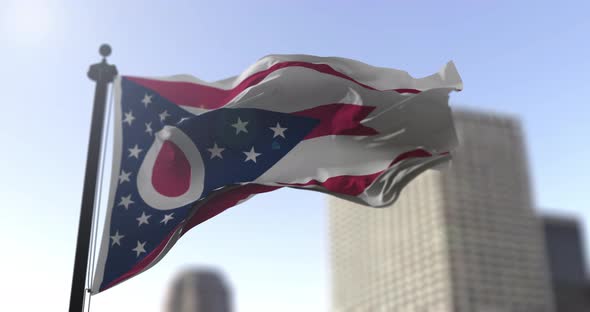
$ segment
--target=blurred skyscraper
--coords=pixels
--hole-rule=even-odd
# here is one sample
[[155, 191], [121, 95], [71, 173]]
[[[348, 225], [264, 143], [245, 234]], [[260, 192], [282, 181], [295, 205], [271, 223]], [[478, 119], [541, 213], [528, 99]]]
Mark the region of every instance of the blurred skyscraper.
[[333, 302], [334, 311], [459, 312], [545, 312], [554, 311], [541, 225], [533, 209], [524, 142], [519, 122], [511, 117], [461, 110], [453, 113], [460, 144], [454, 153], [452, 164], [440, 171], [430, 170], [409, 184], [393, 207], [381, 209], [368, 208], [333, 198], [329, 198]]
[[180, 273], [173, 282], [168, 295], [165, 311], [168, 312], [231, 312], [231, 294], [228, 286], [221, 274], [215, 271], [199, 269], [197, 270], [187, 270]]
[[583, 241], [578, 222], [574, 219], [570, 218], [552, 216], [543, 218], [547, 250], [549, 260], [552, 284], [554, 290], [557, 312], [585, 312], [590, 311], [590, 284], [586, 270], [586, 266], [583, 249]]

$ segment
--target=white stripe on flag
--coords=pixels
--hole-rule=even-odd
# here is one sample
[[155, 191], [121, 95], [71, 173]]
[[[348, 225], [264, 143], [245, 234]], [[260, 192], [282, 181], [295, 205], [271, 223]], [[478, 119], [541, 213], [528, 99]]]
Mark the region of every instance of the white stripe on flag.
[[178, 75], [167, 77], [146, 77], [144, 78], [166, 81], [171, 81], [188, 82], [216, 88], [228, 90], [233, 88], [250, 76], [257, 73], [268, 69], [277, 64], [287, 62], [302, 62], [312, 64], [321, 64], [328, 65], [335, 70], [340, 72], [359, 82], [380, 90], [399, 89], [412, 89], [423, 90], [432, 88], [443, 87], [453, 88], [459, 90], [463, 87], [462, 82], [453, 62], [447, 63], [438, 73], [422, 78], [414, 78], [405, 71], [388, 68], [372, 66], [361, 62], [345, 58], [331, 57], [319, 57], [307, 55], [269, 55], [261, 59], [239, 75], [225, 79], [213, 82], [207, 82], [190, 75]]

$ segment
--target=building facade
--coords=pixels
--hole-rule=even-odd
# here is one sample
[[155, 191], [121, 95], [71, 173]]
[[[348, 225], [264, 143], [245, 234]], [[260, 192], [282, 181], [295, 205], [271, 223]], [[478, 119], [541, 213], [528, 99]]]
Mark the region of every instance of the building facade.
[[165, 312], [231, 312], [231, 294], [227, 284], [221, 275], [215, 271], [198, 269], [200, 270], [187, 270], [180, 273], [173, 282], [170, 289], [166, 303]]
[[332, 298], [334, 311], [465, 312], [547, 312], [554, 311], [541, 225], [533, 209], [523, 137], [519, 122], [514, 118], [462, 110], [453, 113], [460, 146], [453, 152], [453, 162], [441, 170], [429, 170], [410, 183], [393, 206], [381, 209], [368, 208], [334, 198], [329, 198], [329, 230], [331, 238]]
[[583, 312], [590, 311], [590, 282], [586, 270], [586, 263], [584, 257], [583, 241], [579, 224], [576, 220], [572, 218], [552, 216], [548, 216], [543, 218], [547, 254], [549, 259], [549, 265], [557, 312]]

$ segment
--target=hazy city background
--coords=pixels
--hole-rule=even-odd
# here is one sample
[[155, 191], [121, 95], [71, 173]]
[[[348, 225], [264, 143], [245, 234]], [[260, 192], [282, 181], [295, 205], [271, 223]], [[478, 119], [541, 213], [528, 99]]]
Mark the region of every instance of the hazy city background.
[[[5, 247], [0, 267], [0, 311], [63, 311], [68, 304], [91, 106], [94, 85], [85, 77], [88, 66], [98, 60], [97, 47], [105, 41], [114, 46], [111, 60], [123, 74], [154, 76], [188, 73], [210, 81], [235, 75], [262, 56], [271, 53], [302, 53], [353, 58], [374, 65], [405, 69], [418, 78], [435, 72], [449, 60], [454, 60], [465, 84], [464, 91], [452, 94], [451, 105], [506, 113], [521, 120], [531, 182], [533, 207], [544, 213], [563, 213], [578, 216], [585, 234], [590, 221], [587, 199], [589, 170], [586, 159], [590, 151], [587, 137], [590, 132], [588, 82], [590, 43], [586, 38], [590, 28], [590, 2], [579, 0], [556, 3], [547, 1], [325, 1], [223, 1], [207, 2], [185, 1], [114, 1], [88, 2], [62, 0], [32, 1], [4, 0], [0, 6], [0, 111], [3, 117], [0, 126], [0, 206], [4, 215], [0, 220], [0, 236]], [[189, 232], [160, 263], [145, 273], [92, 299], [93, 311], [163, 311], [170, 286], [183, 268], [206, 266], [221, 271], [231, 289], [234, 311], [328, 311], [331, 304], [327, 201], [323, 195], [290, 189], [262, 195], [213, 219]]]
[[[585, 312], [590, 308], [590, 287], [583, 250], [583, 235], [578, 220], [569, 216], [543, 215], [533, 206], [524, 137], [519, 119], [509, 115], [454, 108], [454, 118], [460, 145], [454, 152], [452, 162], [442, 168], [427, 171], [409, 184], [394, 205], [388, 209], [373, 209], [332, 197], [328, 198], [329, 212], [328, 217], [331, 289], [331, 310], [337, 311], [462, 312], [516, 312], [520, 311], [551, 312]], [[233, 297], [231, 286], [220, 272], [210, 269], [183, 270], [169, 287], [165, 312], [232, 312]]]

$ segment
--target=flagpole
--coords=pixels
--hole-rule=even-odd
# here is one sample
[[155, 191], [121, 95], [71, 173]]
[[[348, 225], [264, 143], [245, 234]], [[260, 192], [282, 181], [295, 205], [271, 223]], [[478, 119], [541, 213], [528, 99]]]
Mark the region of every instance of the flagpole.
[[117, 70], [115, 66], [107, 63], [106, 59], [111, 53], [111, 48], [108, 44], [104, 44], [99, 47], [99, 52], [103, 58], [101, 62], [90, 66], [88, 73], [88, 77], [96, 83], [94, 102], [91, 125], [84, 182], [77, 239], [70, 301], [69, 312], [83, 312], [84, 306], [86, 275], [88, 268], [88, 261], [92, 219], [93, 215], [93, 208], [95, 204], [95, 196], [101, 145], [102, 139], [105, 109], [107, 96], [108, 86], [114, 79], [117, 74]]

